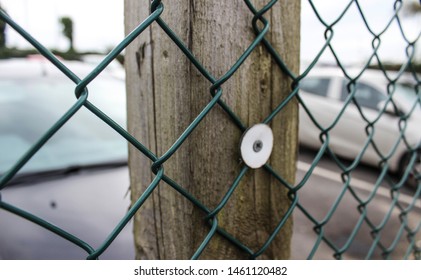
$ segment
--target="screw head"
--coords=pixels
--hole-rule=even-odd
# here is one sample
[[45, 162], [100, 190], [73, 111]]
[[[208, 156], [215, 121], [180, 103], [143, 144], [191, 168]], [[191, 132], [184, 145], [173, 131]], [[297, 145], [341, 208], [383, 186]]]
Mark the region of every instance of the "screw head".
[[263, 147], [263, 142], [260, 140], [256, 140], [253, 145], [253, 151], [257, 153], [261, 151]]

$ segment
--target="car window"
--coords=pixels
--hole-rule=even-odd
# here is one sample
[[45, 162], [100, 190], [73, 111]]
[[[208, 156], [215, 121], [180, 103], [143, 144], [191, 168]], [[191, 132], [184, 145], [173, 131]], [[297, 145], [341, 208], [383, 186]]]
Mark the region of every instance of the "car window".
[[322, 96], [327, 96], [330, 80], [327, 78], [307, 77], [301, 81], [299, 86], [303, 91], [317, 95]]
[[418, 96], [414, 85], [402, 83], [396, 83], [395, 86], [395, 91], [393, 97], [394, 100], [399, 102], [400, 108], [401, 109], [406, 113], [410, 112], [413, 107], [417, 104], [418, 109], [414, 111], [417, 114], [419, 114], [421, 106], [421, 105], [419, 101], [419, 96]]
[[[356, 90], [354, 97], [359, 106], [360, 106], [376, 110], [379, 110], [379, 103], [386, 100], [386, 96], [381, 92], [371, 86], [364, 83], [357, 83]], [[350, 94], [347, 88], [347, 83], [345, 80], [343, 83], [341, 97], [341, 101], [345, 101]]]
[[[0, 174], [6, 171], [75, 103], [74, 84], [67, 79], [54, 77], [39, 77], [28, 79], [17, 78], [11, 79], [0, 79]], [[127, 159], [127, 144], [122, 137], [87, 109], [82, 107], [42, 148], [27, 164], [22, 171], [27, 172], [44, 171], [78, 165], [100, 164]], [[88, 86], [89, 94], [88, 100], [122, 126], [126, 127], [125, 92], [124, 81], [109, 77], [103, 78], [99, 77]]]

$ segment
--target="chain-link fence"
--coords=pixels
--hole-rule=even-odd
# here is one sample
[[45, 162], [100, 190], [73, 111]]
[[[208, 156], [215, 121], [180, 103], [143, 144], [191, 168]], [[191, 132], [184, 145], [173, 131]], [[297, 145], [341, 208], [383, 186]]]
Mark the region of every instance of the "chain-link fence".
[[[95, 246], [34, 214], [14, 206], [5, 199], [0, 200], [0, 208], [21, 217], [40, 226], [86, 251], [88, 259], [100, 258], [163, 180], [206, 214], [211, 226], [208, 233], [192, 257], [198, 259], [216, 234], [225, 238], [252, 258], [258, 258], [271, 244], [290, 216], [295, 215], [295, 227], [292, 250], [293, 257], [310, 259], [332, 257], [339, 258], [420, 258], [419, 230], [421, 226], [420, 203], [420, 136], [419, 132], [420, 94], [420, 79], [415, 67], [415, 48], [419, 41], [420, 34], [409, 40], [400, 22], [403, 15], [402, 1], [394, 1], [393, 14], [381, 29], [374, 32], [359, 1], [348, 1], [333, 20], [326, 21], [313, 1], [308, 2], [313, 13], [324, 29], [323, 42], [310, 63], [298, 73], [293, 73], [265, 35], [270, 28], [270, 22], [264, 16], [278, 1], [270, 1], [259, 10], [248, 0], [243, 1], [254, 16], [250, 25], [256, 33], [255, 39], [229, 70], [218, 79], [212, 76], [161, 17], [164, 12], [165, 1], [154, 0], [151, 5], [150, 15], [118, 45], [85, 77], [78, 77], [62, 62], [1, 10], [0, 18], [30, 43], [74, 84], [75, 102], [0, 178], [0, 190], [6, 190], [14, 186], [7, 186], [50, 139], [84, 107], [94, 115], [117, 132], [149, 159], [155, 176], [152, 182], [100, 245]], [[216, 108], [222, 108], [241, 131], [246, 131], [246, 125], [221, 98], [223, 94], [221, 86], [233, 76], [242, 64], [259, 45], [264, 45], [265, 49], [283, 72], [291, 78], [291, 93], [261, 123], [269, 124], [293, 98], [298, 99], [300, 106], [301, 129], [300, 134], [303, 145], [312, 146], [313, 151], [302, 150], [303, 156], [298, 163], [297, 183], [291, 185], [267, 163], [262, 168], [288, 190], [288, 195], [291, 202], [288, 210], [267, 239], [258, 250], [252, 250], [239, 239], [235, 238], [218, 226], [218, 215], [236, 191], [236, 187], [251, 169], [245, 165], [217, 206], [211, 209], [200, 201], [166, 174], [163, 167], [207, 115]], [[93, 82], [119, 54], [152, 24], [158, 24], [206, 79], [212, 83], [212, 99], [203, 110], [164, 154], [160, 156], [155, 154], [100, 109], [91, 101], [87, 90]], [[361, 68], [350, 70], [342, 60], [335, 42], [337, 27], [352, 9], [358, 11], [366, 30], [371, 38], [370, 54]], [[397, 26], [405, 46], [405, 62], [392, 73], [381, 58], [380, 51], [384, 44], [383, 38], [392, 26]], [[324, 55], [333, 56], [336, 65], [335, 69], [320, 68], [318, 64]], [[392, 134], [383, 134], [381, 125], [385, 120], [392, 128]], [[355, 151], [342, 147], [340, 143], [359, 144]], [[320, 195], [323, 205], [315, 202], [315, 192]], [[362, 163], [376, 164], [377, 169], [371, 169]], [[367, 68], [372, 65], [378, 65], [375, 73]], [[335, 113], [333, 118], [322, 114], [330, 111]], [[358, 213], [348, 219], [350, 212]], [[404, 94], [405, 103], [399, 101]], [[352, 129], [352, 134], [343, 134]], [[367, 169], [371, 175], [367, 180]], [[350, 122], [354, 116], [357, 121]], [[385, 148], [383, 142], [389, 143]]]

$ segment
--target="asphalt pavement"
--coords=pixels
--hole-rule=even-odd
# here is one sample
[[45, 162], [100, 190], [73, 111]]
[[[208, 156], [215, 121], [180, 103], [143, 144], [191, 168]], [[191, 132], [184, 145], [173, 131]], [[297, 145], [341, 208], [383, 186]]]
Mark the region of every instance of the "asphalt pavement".
[[[310, 256], [314, 259], [334, 259], [338, 257], [345, 259], [383, 259], [385, 249], [395, 249], [387, 257], [391, 259], [401, 259], [405, 257], [410, 246], [408, 239], [408, 231], [421, 227], [421, 197], [415, 197], [415, 190], [405, 187], [399, 192], [399, 196], [395, 204], [391, 196], [389, 183], [380, 180], [380, 186], [376, 191], [374, 186], [378, 179], [381, 171], [376, 168], [361, 165], [351, 173], [350, 189], [345, 187], [338, 167], [329, 157], [323, 157], [304, 186], [298, 192], [300, 204], [307, 213], [295, 208], [294, 215], [294, 231], [292, 245], [292, 259], [306, 259]], [[296, 183], [300, 182], [311, 166], [316, 154], [314, 151], [301, 148], [297, 168]], [[421, 243], [421, 233], [417, 233], [414, 240], [420, 247]], [[315, 223], [322, 224], [320, 233], [314, 232]], [[401, 207], [410, 209], [407, 214], [403, 217]], [[409, 254], [408, 259], [413, 258], [413, 254]], [[407, 227], [401, 220], [406, 220]], [[320, 237], [325, 237], [321, 242]], [[362, 207], [365, 202], [369, 202]], [[335, 252], [340, 254], [335, 256]]]

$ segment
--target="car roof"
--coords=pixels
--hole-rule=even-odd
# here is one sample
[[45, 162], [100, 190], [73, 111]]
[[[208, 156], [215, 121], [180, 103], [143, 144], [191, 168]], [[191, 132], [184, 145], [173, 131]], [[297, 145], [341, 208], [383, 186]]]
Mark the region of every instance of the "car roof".
[[[329, 77], [344, 78], [345, 76], [342, 69], [338, 67], [314, 67], [310, 72], [307, 77]], [[383, 71], [375, 69], [364, 69], [363, 73], [359, 79], [363, 81], [371, 81], [377, 84], [384, 84], [388, 82], [388, 80], [385, 75]], [[414, 77], [409, 73], [404, 73], [399, 76], [397, 81], [405, 83], [416, 84]], [[362, 68], [350, 67], [352, 68], [346, 68], [347, 73], [351, 78], [356, 77], [362, 72]], [[399, 73], [398, 71], [387, 71], [387, 74], [390, 80], [392, 80], [398, 77]]]
[[[50, 77], [67, 77], [58, 68], [45, 58], [41, 56], [32, 56], [25, 58], [13, 58], [0, 60], [0, 79], [24, 78], [31, 79], [29, 78]], [[88, 75], [95, 67], [95, 65], [78, 61], [74, 61], [60, 60], [63, 64], [80, 78], [82, 79]], [[99, 75], [114, 76], [107, 68]]]

